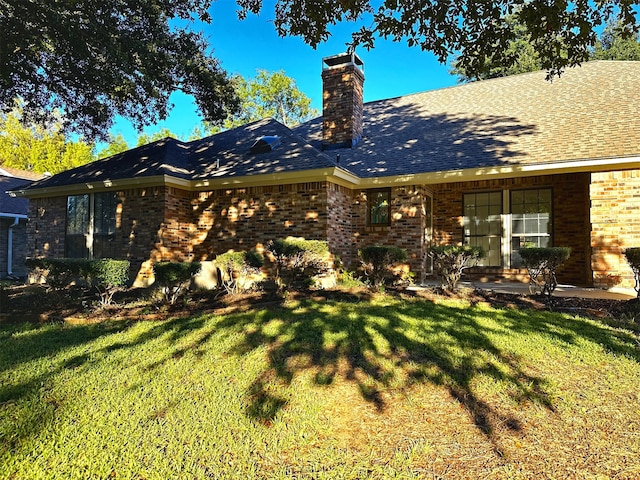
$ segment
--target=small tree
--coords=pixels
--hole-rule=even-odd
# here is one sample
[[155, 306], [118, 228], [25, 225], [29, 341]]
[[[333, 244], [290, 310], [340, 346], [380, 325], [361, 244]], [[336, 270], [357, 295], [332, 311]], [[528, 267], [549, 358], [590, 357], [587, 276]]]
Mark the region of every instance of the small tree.
[[372, 245], [361, 248], [358, 252], [365, 274], [371, 278], [375, 287], [379, 287], [385, 285], [388, 277], [390, 276], [390, 268], [399, 263], [406, 261], [407, 257], [407, 251], [401, 248], [393, 246]]
[[634, 287], [637, 294], [637, 298], [640, 298], [640, 247], [632, 247], [634, 248], [629, 248], [624, 251], [624, 255], [632, 270], [634, 275], [635, 283]]
[[250, 277], [259, 273], [263, 263], [263, 257], [257, 252], [253, 250], [248, 252], [228, 252], [217, 256], [215, 262], [221, 273], [221, 280], [223, 288], [230, 294], [234, 294], [246, 290], [251, 286]]
[[158, 262], [153, 267], [154, 274], [156, 283], [160, 288], [163, 294], [164, 300], [169, 302], [170, 304], [174, 304], [190, 283], [192, 278], [200, 271], [201, 265], [199, 262]]
[[97, 290], [100, 297], [100, 305], [105, 306], [112, 304], [114, 294], [119, 291], [125, 288], [129, 280], [129, 272], [130, 264], [129, 260], [98, 259], [89, 262], [87, 267], [90, 284]]
[[442, 287], [452, 292], [456, 291], [458, 282], [459, 282], [465, 269], [475, 266], [480, 258], [484, 257], [484, 252], [481, 247], [466, 245], [443, 245], [431, 247], [429, 255], [433, 260], [435, 270], [441, 279]]
[[570, 257], [571, 247], [547, 247], [543, 248], [535, 247], [519, 249], [519, 253], [528, 272], [530, 279], [529, 286], [532, 293], [538, 293], [545, 294], [550, 298], [557, 285], [556, 272], [559, 266]]

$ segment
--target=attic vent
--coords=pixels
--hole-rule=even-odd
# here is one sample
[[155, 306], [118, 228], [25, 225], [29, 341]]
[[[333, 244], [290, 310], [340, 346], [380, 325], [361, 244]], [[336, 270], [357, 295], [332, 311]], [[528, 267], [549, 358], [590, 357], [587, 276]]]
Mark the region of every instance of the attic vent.
[[281, 140], [279, 136], [263, 136], [256, 141], [250, 148], [251, 153], [266, 153], [271, 151], [278, 147], [281, 143]]

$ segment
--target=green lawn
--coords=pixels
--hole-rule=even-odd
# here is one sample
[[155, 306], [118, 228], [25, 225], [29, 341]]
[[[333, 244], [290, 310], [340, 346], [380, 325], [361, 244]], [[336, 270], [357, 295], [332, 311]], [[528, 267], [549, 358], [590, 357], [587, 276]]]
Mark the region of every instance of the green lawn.
[[640, 472], [640, 350], [636, 336], [589, 320], [548, 312], [500, 310], [453, 301], [439, 303], [382, 296], [369, 301], [298, 301], [254, 312], [154, 322], [109, 322], [87, 325], [0, 325], [0, 479], [324, 478], [639, 478]]

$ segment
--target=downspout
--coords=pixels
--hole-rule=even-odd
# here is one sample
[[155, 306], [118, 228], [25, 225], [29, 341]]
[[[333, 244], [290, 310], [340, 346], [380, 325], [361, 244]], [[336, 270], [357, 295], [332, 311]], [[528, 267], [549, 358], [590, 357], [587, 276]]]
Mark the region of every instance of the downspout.
[[15, 215], [9, 214], [0, 213], [0, 218], [13, 218], [14, 222], [8, 227], [7, 252], [7, 276], [12, 276], [13, 274], [12, 266], [13, 260], [13, 230], [19, 223], [20, 219], [27, 219], [27, 215], [13, 214]]

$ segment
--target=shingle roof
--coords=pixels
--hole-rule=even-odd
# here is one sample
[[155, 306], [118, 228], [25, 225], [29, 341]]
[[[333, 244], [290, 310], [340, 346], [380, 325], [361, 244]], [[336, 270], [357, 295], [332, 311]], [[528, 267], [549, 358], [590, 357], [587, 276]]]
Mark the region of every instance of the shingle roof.
[[[336, 166], [330, 157], [312, 147], [288, 128], [273, 119], [266, 119], [191, 142], [184, 142], [171, 138], [167, 138], [100, 160], [58, 174], [35, 183], [26, 190], [96, 182], [166, 175], [176, 178], [189, 180], [212, 179], [223, 177], [239, 177], [264, 174], [309, 170]], [[251, 153], [250, 148], [261, 136], [280, 136], [282, 144], [269, 153]]]
[[[362, 179], [505, 166], [522, 166], [607, 158], [633, 158], [640, 155], [640, 61], [593, 61], [565, 72], [562, 77], [551, 82], [545, 80], [545, 72], [537, 72], [477, 82], [364, 104], [364, 138], [356, 147], [321, 151], [321, 117], [291, 129], [270, 118], [256, 122], [189, 143], [167, 138], [36, 182], [25, 190], [164, 175], [187, 180], [204, 180], [277, 174], [335, 167], [337, 153], [341, 156], [339, 166]], [[281, 137], [282, 143], [273, 152], [252, 154], [249, 147], [261, 136]]]
[[29, 179], [21, 178], [10, 175], [0, 174], [0, 214], [14, 215], [27, 215], [28, 211], [28, 200], [24, 198], [19, 198], [10, 195], [6, 192], [23, 188], [33, 181]]
[[[640, 156], [640, 61], [593, 61], [567, 71], [558, 79], [546, 82], [544, 71], [493, 79], [364, 104], [364, 132], [362, 142], [353, 149], [340, 149], [341, 166], [363, 178], [509, 165], [527, 165], [561, 161], [573, 161], [598, 158]], [[321, 140], [321, 119], [316, 119], [294, 130], [319, 149]]]

